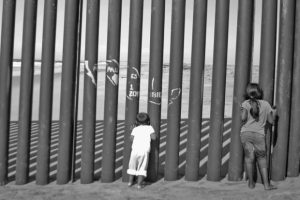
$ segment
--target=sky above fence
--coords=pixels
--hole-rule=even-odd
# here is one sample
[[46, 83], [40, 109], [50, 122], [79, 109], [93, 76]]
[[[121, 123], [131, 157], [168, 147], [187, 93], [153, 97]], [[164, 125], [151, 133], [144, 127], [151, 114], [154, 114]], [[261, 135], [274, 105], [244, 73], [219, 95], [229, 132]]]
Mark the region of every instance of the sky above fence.
[[[236, 35], [237, 29], [238, 0], [230, 0], [230, 7], [229, 28], [228, 49], [228, 64], [235, 64]], [[216, 0], [208, 0], [207, 25], [206, 58], [206, 64], [212, 64], [213, 58], [214, 21], [215, 17], [215, 4]], [[100, 5], [99, 54], [99, 60], [104, 61], [106, 57], [107, 26], [108, 10], [108, 4], [109, 0], [101, 0]], [[149, 62], [150, 31], [151, 11], [151, 0], [144, 0], [142, 54], [142, 62]], [[122, 16], [120, 61], [127, 61], [128, 43], [130, 0], [122, 0]], [[185, 25], [184, 58], [184, 63], [190, 63], [191, 55], [193, 15], [193, 0], [186, 0], [186, 20]], [[24, 0], [17, 0], [16, 11], [15, 39], [14, 48], [14, 59], [21, 59], [24, 6]], [[255, 0], [254, 42], [253, 53], [253, 64], [258, 64], [259, 62], [260, 34], [261, 28], [261, 14], [262, 0]], [[64, 17], [64, 5], [65, 1], [58, 0], [57, 19], [56, 52], [56, 60], [62, 60]], [[169, 63], [170, 47], [172, 0], [166, 0], [165, 15], [165, 30], [164, 53], [164, 63]], [[42, 45], [43, 19], [44, 0], [38, 0], [38, 8], [36, 38], [36, 48], [35, 59], [39, 61], [41, 57]], [[83, 9], [82, 43], [81, 54], [81, 59], [84, 59], [85, 38], [86, 0], [84, 0]], [[0, 0], [0, 21], [2, 21], [3, 0]]]

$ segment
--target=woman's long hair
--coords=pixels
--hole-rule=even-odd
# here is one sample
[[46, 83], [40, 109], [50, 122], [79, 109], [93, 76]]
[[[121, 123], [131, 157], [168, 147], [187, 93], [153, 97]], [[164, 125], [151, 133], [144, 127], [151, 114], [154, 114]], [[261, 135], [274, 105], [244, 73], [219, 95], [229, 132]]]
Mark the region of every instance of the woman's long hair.
[[258, 99], [259, 100], [263, 98], [263, 92], [260, 86], [256, 83], [250, 83], [247, 85], [246, 92], [246, 99], [248, 99], [251, 106], [250, 113], [253, 118], [257, 121], [259, 120], [260, 107]]

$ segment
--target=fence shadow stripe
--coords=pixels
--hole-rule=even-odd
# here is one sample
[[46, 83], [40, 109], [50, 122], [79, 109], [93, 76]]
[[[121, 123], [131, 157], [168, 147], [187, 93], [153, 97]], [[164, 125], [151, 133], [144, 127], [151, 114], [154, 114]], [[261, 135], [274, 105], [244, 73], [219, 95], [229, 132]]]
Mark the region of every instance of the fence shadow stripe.
[[[18, 129], [18, 122], [10, 122], [10, 131], [8, 173], [9, 182], [15, 181], [16, 160]], [[51, 128], [50, 153], [50, 172], [49, 176], [51, 182], [56, 180], [59, 133], [59, 121], [53, 121]], [[95, 153], [94, 172], [95, 180], [101, 179], [101, 172], [103, 136], [103, 131], [104, 125], [103, 121], [97, 121], [95, 129]], [[30, 147], [29, 177], [29, 181], [34, 181], [36, 173], [36, 165], [38, 145], [39, 123], [38, 121], [33, 121], [32, 123]], [[116, 146], [115, 176], [118, 180], [122, 175], [122, 169], [124, 142], [125, 122], [121, 120], [117, 123]], [[206, 172], [210, 123], [210, 119], [202, 119], [201, 143], [200, 160], [199, 167], [200, 177], [205, 176]], [[186, 163], [186, 150], [188, 134], [188, 119], [183, 119], [180, 126], [179, 153], [179, 172], [180, 176], [184, 176], [184, 172]], [[227, 174], [230, 146], [231, 118], [225, 118], [224, 123], [223, 143], [222, 152], [222, 159], [221, 174], [223, 178]], [[167, 120], [163, 119], [161, 122], [160, 143], [159, 160], [159, 172], [160, 176], [163, 176], [164, 170], [167, 132]], [[83, 126], [82, 121], [79, 121], [77, 125], [76, 150], [75, 179], [80, 179], [81, 161], [81, 146], [83, 130]]]

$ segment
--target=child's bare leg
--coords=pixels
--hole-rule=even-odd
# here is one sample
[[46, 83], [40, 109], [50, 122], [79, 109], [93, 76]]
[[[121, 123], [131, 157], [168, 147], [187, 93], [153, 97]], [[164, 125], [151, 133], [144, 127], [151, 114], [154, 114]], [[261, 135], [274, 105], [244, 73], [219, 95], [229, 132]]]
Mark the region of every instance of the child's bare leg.
[[268, 178], [267, 168], [262, 168], [260, 169], [264, 184], [264, 189], [267, 190], [277, 189], [277, 187], [271, 184], [270, 183], [269, 179]]
[[263, 160], [266, 158], [262, 158], [258, 159], [258, 162], [261, 175], [263, 180], [264, 188], [266, 190], [278, 189], [277, 188], [277, 187], [271, 184], [270, 183], [270, 182], [268, 174], [268, 170], [265, 163], [266, 163], [266, 160]]
[[246, 169], [248, 177], [248, 187], [252, 189], [253, 188], [255, 187], [254, 178], [254, 149], [247, 147], [244, 149], [245, 155], [245, 159]]
[[129, 175], [129, 179], [128, 186], [131, 187], [133, 185], [134, 177], [133, 175]]
[[248, 178], [248, 187], [252, 189], [253, 188], [255, 187], [254, 178], [254, 163], [252, 162], [246, 161], [246, 167]]
[[140, 175], [138, 177], [137, 187], [140, 188], [142, 188], [142, 185], [145, 177]]

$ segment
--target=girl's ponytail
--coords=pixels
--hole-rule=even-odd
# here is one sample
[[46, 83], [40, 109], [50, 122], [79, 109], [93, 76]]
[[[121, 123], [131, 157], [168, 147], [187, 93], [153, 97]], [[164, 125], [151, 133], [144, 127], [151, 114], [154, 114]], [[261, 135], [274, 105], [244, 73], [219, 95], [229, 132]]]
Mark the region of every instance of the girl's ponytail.
[[250, 108], [250, 113], [253, 118], [257, 121], [259, 121], [259, 111], [260, 113], [259, 105], [259, 101], [258, 103], [257, 99], [251, 99], [250, 97], [249, 101], [250, 99], [251, 110]]
[[253, 118], [257, 121], [259, 120], [260, 107], [258, 99], [262, 99], [263, 94], [262, 90], [257, 83], [249, 83], [246, 90], [246, 99], [249, 99], [249, 102], [251, 106], [250, 113]]

